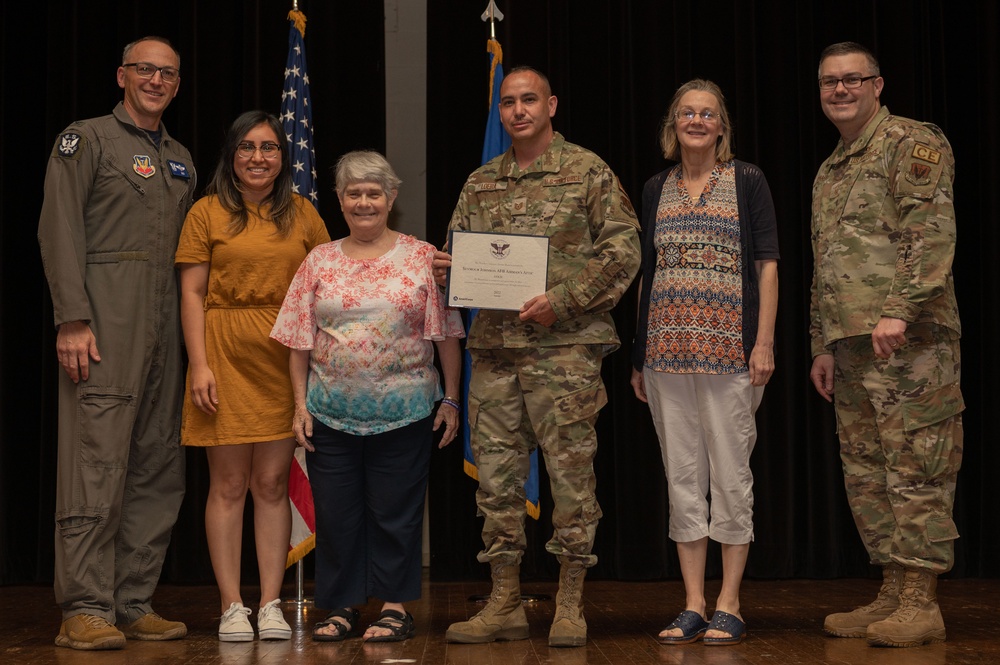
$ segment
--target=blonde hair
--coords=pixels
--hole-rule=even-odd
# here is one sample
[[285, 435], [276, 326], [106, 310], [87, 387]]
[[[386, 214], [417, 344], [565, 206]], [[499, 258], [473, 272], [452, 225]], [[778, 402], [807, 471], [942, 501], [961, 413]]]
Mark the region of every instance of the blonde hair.
[[680, 86], [674, 95], [662, 121], [660, 135], [660, 144], [665, 158], [676, 161], [680, 161], [680, 149], [676, 133], [676, 116], [680, 103], [681, 98], [690, 91], [702, 91], [714, 95], [719, 105], [719, 119], [722, 125], [722, 132], [716, 144], [716, 161], [725, 162], [731, 160], [734, 156], [732, 149], [732, 127], [722, 91], [717, 84], [709, 80], [701, 79], [694, 79]]

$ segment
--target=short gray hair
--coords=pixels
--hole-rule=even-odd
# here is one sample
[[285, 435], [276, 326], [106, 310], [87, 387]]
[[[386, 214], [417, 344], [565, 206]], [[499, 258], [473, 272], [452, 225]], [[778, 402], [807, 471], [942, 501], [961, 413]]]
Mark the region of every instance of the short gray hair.
[[149, 35], [136, 40], [126, 45], [123, 50], [122, 64], [129, 63], [131, 51], [139, 44], [146, 41], [153, 41], [161, 43], [169, 47], [175, 54], [179, 65], [181, 60], [180, 54], [176, 47], [166, 38], [153, 35]]
[[347, 186], [353, 183], [364, 182], [370, 182], [377, 183], [387, 195], [398, 188], [402, 182], [384, 156], [376, 151], [353, 151], [343, 155], [338, 161], [335, 167], [335, 188], [338, 193], [343, 193]]

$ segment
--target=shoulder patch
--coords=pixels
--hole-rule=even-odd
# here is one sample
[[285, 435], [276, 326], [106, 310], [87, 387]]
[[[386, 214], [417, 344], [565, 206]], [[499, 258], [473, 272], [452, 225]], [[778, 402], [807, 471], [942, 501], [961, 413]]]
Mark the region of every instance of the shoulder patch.
[[919, 186], [923, 186], [930, 183], [931, 167], [915, 162], [914, 161], [911, 165], [910, 171], [906, 173], [906, 179], [913, 184]]
[[81, 136], [75, 133], [65, 133], [60, 136], [60, 140], [57, 148], [58, 154], [64, 157], [73, 157], [79, 149]]
[[940, 163], [941, 157], [941, 153], [924, 144], [916, 143], [912, 152], [912, 157], [934, 164]]
[[623, 211], [630, 215], [635, 215], [636, 213], [628, 195], [619, 181], [618, 184], [619, 193], [621, 198], [620, 205]]

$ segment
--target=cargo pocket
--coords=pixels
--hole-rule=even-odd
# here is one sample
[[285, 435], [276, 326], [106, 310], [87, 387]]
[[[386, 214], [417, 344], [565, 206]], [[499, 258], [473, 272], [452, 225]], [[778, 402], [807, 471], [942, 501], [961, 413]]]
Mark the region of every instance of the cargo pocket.
[[84, 466], [111, 469], [124, 469], [127, 463], [131, 435], [135, 417], [135, 399], [131, 392], [124, 389], [105, 386], [94, 386], [81, 389], [79, 393], [78, 414], [80, 425], [80, 463]]
[[933, 543], [950, 541], [959, 538], [957, 527], [951, 518], [940, 518], [927, 521], [926, 532], [928, 541]]
[[559, 397], [554, 402], [554, 419], [556, 424], [562, 426], [596, 417], [597, 413], [608, 403], [607, 394], [601, 378], [587, 386]]
[[938, 389], [927, 392], [916, 398], [909, 400], [902, 404], [902, 412], [904, 431], [911, 432], [936, 424], [963, 411], [965, 407], [959, 384], [949, 384]]

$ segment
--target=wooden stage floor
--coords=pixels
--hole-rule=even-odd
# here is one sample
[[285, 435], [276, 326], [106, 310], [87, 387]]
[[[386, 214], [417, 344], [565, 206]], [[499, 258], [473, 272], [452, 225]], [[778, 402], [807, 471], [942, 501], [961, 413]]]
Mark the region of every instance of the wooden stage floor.
[[[590, 638], [586, 648], [549, 649], [546, 636], [554, 607], [552, 599], [525, 604], [531, 628], [530, 640], [482, 645], [453, 645], [443, 639], [448, 624], [474, 614], [482, 604], [469, 600], [470, 595], [488, 593], [488, 582], [426, 583], [421, 600], [407, 606], [416, 618], [417, 636], [403, 643], [364, 644], [357, 638], [338, 643], [314, 643], [310, 638], [311, 625], [325, 615], [319, 608], [286, 606], [285, 613], [294, 630], [293, 640], [282, 642], [219, 643], [216, 636], [218, 609], [217, 589], [210, 586], [160, 586], [155, 607], [164, 617], [186, 621], [190, 632], [184, 640], [159, 643], [130, 641], [121, 651], [83, 652], [53, 646], [61, 618], [49, 586], [0, 587], [0, 663], [7, 665], [113, 665], [159, 663], [164, 665], [355, 664], [412, 663], [418, 665], [594, 665], [605, 664], [762, 665], [820, 664], [853, 665], [951, 665], [1000, 664], [1000, 580], [941, 580], [938, 593], [947, 625], [948, 642], [907, 649], [872, 648], [862, 640], [825, 637], [820, 628], [825, 614], [844, 610], [873, 598], [879, 586], [876, 580], [836, 580], [746, 581], [742, 590], [743, 614], [748, 623], [748, 638], [736, 647], [662, 646], [654, 641], [655, 634], [682, 608], [683, 588], [679, 581], [631, 583], [588, 580], [585, 586], [585, 608]], [[555, 596], [555, 582], [525, 583], [524, 592]], [[363, 611], [362, 622], [374, 621], [380, 605], [373, 601]], [[256, 608], [255, 590], [247, 588], [243, 599]], [[718, 592], [717, 582], [708, 584], [710, 593]], [[294, 589], [288, 586], [285, 595], [294, 597]]]

